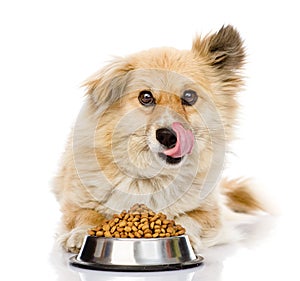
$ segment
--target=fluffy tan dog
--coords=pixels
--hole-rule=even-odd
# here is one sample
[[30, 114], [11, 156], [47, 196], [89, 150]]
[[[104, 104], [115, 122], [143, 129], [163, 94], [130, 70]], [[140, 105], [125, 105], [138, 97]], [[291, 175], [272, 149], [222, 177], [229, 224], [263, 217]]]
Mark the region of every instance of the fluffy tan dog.
[[242, 41], [237, 31], [231, 25], [220, 29], [217, 33], [195, 38], [191, 50], [179, 50], [171, 48], [157, 48], [114, 60], [86, 82], [87, 92], [86, 99], [73, 130], [63, 157], [60, 171], [55, 180], [55, 192], [62, 209], [63, 230], [59, 237], [60, 242], [67, 251], [78, 252], [88, 228], [99, 224], [113, 214], [128, 209], [135, 203], [143, 203], [155, 211], [161, 211], [185, 227], [195, 250], [198, 251], [203, 247], [229, 242], [238, 238], [238, 234], [232, 224], [236, 219], [241, 217], [240, 212], [249, 213], [263, 208], [244, 182], [237, 180], [231, 181], [221, 180], [228, 141], [232, 140], [237, 110], [236, 93], [240, 90], [243, 83], [240, 73], [245, 57]]

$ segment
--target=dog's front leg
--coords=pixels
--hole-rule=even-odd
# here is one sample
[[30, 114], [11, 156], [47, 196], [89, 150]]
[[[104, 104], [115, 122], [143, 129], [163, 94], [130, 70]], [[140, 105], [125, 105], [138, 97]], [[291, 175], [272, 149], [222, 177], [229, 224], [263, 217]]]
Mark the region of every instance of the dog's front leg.
[[201, 230], [202, 228], [198, 221], [186, 214], [180, 216], [175, 218], [176, 222], [176, 224], [180, 224], [186, 229], [186, 233], [188, 236], [193, 248], [196, 253], [199, 253], [202, 248], [203, 248], [203, 244], [201, 238]]
[[186, 232], [190, 239], [193, 247], [196, 253], [199, 253], [200, 250], [207, 247], [215, 245], [219, 243], [221, 239], [219, 236], [220, 231], [223, 229], [219, 209], [216, 207], [204, 208], [204, 207], [187, 212], [179, 217], [175, 218], [177, 223], [179, 223], [186, 228]]
[[86, 209], [74, 208], [74, 206], [67, 205], [69, 206], [64, 206], [63, 211], [63, 230], [62, 234], [60, 234], [58, 238], [58, 242], [65, 250], [69, 252], [78, 253], [82, 245], [85, 235], [87, 235], [88, 229], [97, 225], [100, 225], [103, 221], [105, 219], [103, 215], [94, 210], [90, 209]]

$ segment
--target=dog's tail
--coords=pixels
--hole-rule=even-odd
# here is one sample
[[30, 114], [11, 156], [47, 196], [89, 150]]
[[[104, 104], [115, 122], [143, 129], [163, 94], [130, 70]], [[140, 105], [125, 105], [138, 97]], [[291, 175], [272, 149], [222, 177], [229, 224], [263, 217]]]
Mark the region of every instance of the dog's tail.
[[221, 189], [225, 196], [228, 207], [235, 212], [244, 213], [249, 214], [254, 213], [259, 211], [270, 212], [269, 208], [262, 197], [257, 190], [251, 180], [247, 179], [236, 179], [232, 180], [224, 179], [221, 183]]

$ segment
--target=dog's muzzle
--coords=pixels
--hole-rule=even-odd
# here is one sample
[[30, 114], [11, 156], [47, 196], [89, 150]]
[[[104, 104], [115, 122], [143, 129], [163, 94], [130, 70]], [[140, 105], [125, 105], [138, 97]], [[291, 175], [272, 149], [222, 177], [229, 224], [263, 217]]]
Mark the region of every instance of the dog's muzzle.
[[156, 131], [156, 138], [158, 141], [165, 149], [162, 153], [159, 153], [160, 156], [165, 159], [168, 163], [172, 164], [176, 164], [180, 162], [185, 155], [191, 154], [194, 144], [194, 136], [192, 131], [185, 129], [180, 122], [175, 122], [172, 124], [172, 128], [161, 128]]

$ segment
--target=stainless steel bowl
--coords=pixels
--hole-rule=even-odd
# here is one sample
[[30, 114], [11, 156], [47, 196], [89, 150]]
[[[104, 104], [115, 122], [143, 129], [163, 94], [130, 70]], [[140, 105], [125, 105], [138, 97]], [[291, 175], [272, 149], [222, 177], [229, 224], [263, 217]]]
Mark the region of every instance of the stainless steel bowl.
[[85, 238], [84, 244], [80, 252], [77, 256], [71, 257], [70, 263], [74, 266], [91, 269], [119, 271], [148, 271], [173, 270], [193, 267], [198, 266], [203, 262], [203, 257], [195, 255], [187, 235], [162, 238], [110, 238], [87, 236]]

